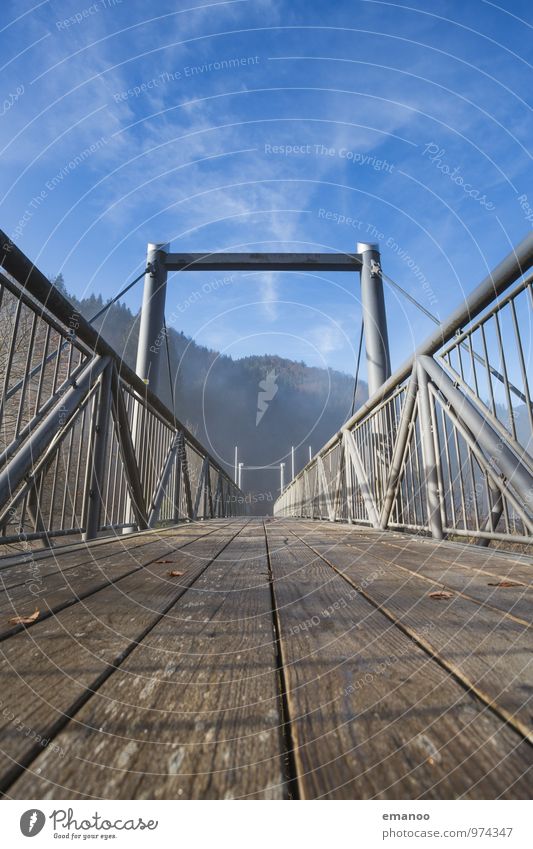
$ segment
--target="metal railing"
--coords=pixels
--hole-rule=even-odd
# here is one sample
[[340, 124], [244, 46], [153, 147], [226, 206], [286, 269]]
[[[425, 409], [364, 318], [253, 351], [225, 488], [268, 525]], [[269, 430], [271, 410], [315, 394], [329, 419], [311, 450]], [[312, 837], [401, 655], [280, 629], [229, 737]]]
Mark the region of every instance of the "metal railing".
[[245, 499], [235, 483], [188, 430], [18, 248], [1, 230], [0, 304], [0, 544], [25, 542], [77, 535], [89, 540], [106, 531], [145, 529], [163, 523], [237, 515], [245, 512]]
[[467, 537], [486, 545], [491, 539], [530, 544], [533, 532], [533, 411], [528, 373], [533, 359], [533, 275], [526, 274], [533, 264], [533, 235], [526, 237], [453, 313], [349, 420], [287, 486], [274, 505], [274, 515], [349, 522], [362, 525], [431, 534], [434, 538]]

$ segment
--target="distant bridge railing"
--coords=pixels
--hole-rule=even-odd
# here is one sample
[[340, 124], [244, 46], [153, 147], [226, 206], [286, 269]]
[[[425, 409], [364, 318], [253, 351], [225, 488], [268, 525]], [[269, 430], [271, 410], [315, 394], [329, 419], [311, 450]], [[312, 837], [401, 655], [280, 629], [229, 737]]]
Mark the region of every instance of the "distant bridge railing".
[[1, 230], [0, 304], [0, 545], [79, 535], [88, 540], [106, 531], [145, 529], [163, 523], [237, 515], [245, 512], [245, 498], [234, 482], [188, 430], [49, 281]]
[[530, 388], [533, 357], [533, 274], [526, 275], [533, 263], [533, 235], [529, 235], [465, 300], [464, 304], [448, 318], [356, 413], [288, 485], [274, 504], [274, 515], [349, 522], [362, 525], [431, 534], [435, 538], [468, 537], [485, 546], [491, 539], [528, 543], [533, 542], [533, 411]]

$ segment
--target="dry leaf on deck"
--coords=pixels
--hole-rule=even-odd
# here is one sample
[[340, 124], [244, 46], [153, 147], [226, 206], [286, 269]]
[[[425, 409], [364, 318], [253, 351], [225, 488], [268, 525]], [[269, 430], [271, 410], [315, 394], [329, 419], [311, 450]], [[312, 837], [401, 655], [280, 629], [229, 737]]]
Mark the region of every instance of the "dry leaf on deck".
[[437, 599], [447, 599], [452, 598], [454, 594], [452, 592], [444, 591], [437, 591], [429, 593], [429, 597]]
[[14, 617], [9, 620], [9, 624], [30, 624], [37, 620], [40, 614], [40, 610], [37, 608], [34, 613], [28, 616], [18, 616]]
[[168, 573], [170, 577], [179, 577], [184, 575], [184, 572], [173, 570]]
[[503, 588], [526, 586], [519, 582], [512, 581], [508, 580], [502, 580], [498, 582], [489, 582], [488, 585], [491, 586]]

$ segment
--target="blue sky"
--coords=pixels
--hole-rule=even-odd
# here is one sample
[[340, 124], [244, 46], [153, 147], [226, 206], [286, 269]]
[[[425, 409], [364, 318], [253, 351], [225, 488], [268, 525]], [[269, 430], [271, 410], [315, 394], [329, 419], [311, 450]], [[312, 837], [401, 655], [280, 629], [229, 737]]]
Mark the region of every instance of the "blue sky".
[[[2, 227], [47, 274], [62, 272], [71, 292], [113, 295], [143, 269], [147, 241], [170, 241], [173, 250], [354, 250], [357, 241], [379, 241], [384, 271], [438, 316], [444, 317], [527, 232], [533, 199], [530, 162], [533, 20], [530, 3], [521, 0], [399, 3], [356, 0], [335, 3], [280, 0], [236, 0], [229, 2], [114, 0], [6, 1], [1, 32], [4, 100], [0, 123]], [[360, 314], [357, 275], [235, 274], [232, 279], [190, 273], [170, 276], [168, 291], [168, 323], [205, 344], [234, 355], [272, 353], [353, 373]], [[393, 367], [432, 329], [430, 322], [389, 288], [386, 293]], [[134, 311], [141, 305], [139, 286], [126, 299]]]

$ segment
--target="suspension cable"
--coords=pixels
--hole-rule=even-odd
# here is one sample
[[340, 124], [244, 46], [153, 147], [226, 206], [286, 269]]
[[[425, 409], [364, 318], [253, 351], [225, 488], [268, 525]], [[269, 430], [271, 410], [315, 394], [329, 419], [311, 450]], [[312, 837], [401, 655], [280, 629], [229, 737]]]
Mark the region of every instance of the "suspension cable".
[[353, 395], [351, 409], [351, 416], [353, 416], [355, 410], [356, 396], [358, 385], [359, 372], [363, 339], [364, 333], [364, 323], [362, 318], [361, 323], [359, 341], [357, 360], [356, 370], [355, 375]]
[[[44, 361], [34, 366], [29, 373], [10, 388], [6, 393], [5, 400], [9, 400], [14, 395], [21, 389], [26, 381], [32, 378], [41, 371], [42, 368], [54, 360], [58, 354], [65, 350], [72, 341], [69, 339], [65, 339], [59, 348], [51, 352]], [[134, 286], [146, 273], [150, 271], [150, 265], [139, 276], [129, 284], [110, 301], [105, 305], [92, 318], [88, 319], [88, 323], [91, 324], [107, 311], [110, 307]]]
[[397, 290], [436, 324], [441, 324], [438, 318], [428, 310], [412, 296], [390, 277], [381, 270], [382, 277]]
[[[489, 363], [478, 353], [472, 349], [471, 353], [474, 359], [485, 367], [497, 379], [501, 382], [508, 385], [510, 391], [523, 402], [527, 403], [526, 396], [510, 381]], [[391, 285], [403, 295], [414, 305], [436, 324], [440, 326], [440, 320], [428, 310], [391, 278], [381, 270], [382, 277]], [[464, 347], [464, 343], [460, 342], [460, 347]]]
[[95, 321], [100, 317], [138, 282], [150, 269], [150, 267], [148, 267], [136, 278], [123, 289], [111, 300], [102, 307], [95, 315], [91, 317], [88, 321], [91, 325]]
[[165, 317], [163, 321], [165, 340], [165, 344], [166, 350], [169, 381], [171, 397], [172, 405], [172, 411], [175, 415], [176, 411], [175, 408], [174, 387], [173, 383], [171, 365], [168, 335], [167, 327]]

